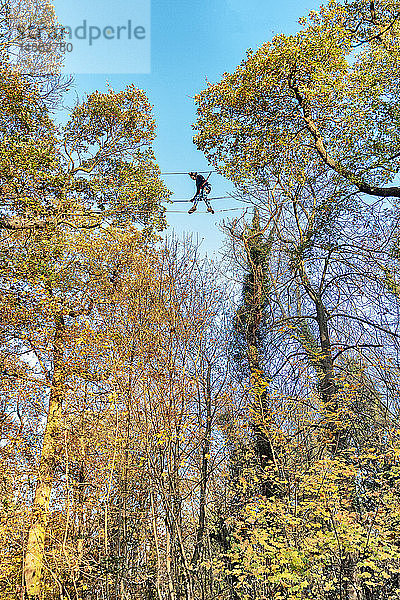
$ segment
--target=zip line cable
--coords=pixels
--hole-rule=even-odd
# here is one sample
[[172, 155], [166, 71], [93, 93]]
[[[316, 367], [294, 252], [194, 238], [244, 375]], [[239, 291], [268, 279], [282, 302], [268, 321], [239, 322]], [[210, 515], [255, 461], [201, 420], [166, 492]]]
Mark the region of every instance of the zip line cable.
[[[162, 175], [188, 175], [188, 172], [162, 172], [164, 173], [159, 173]], [[215, 173], [219, 171], [214, 170], [208, 170], [206, 171], [197, 171], [197, 173]]]
[[[239, 207], [235, 207], [235, 208], [222, 209], [214, 211], [216, 213], [227, 212], [232, 211], [243, 210], [243, 209]], [[167, 210], [164, 212], [169, 213], [189, 214], [186, 212], [188, 211], [171, 210]], [[208, 211], [196, 211], [198, 215], [199, 214], [208, 214]]]
[[[102, 216], [106, 217], [127, 213], [123, 210], [112, 210], [108, 211], [98, 210], [93, 210], [85, 212], [79, 212], [75, 211], [74, 213], [62, 215], [62, 214], [57, 216], [74, 216], [81, 217]], [[176, 201], [161, 200], [161, 202], [170, 202], [170, 204], [176, 203], [190, 203], [190, 200], [185, 200], [181, 199]], [[234, 210], [242, 210], [242, 207], [230, 207], [232, 208], [220, 209], [214, 212], [222, 212]], [[237, 199], [230, 196], [221, 196], [223, 197], [210, 198], [210, 200], [216, 200], [228, 198], [235, 199], [240, 202], [244, 202], [243, 200]], [[187, 211], [172, 210], [166, 208], [164, 212], [172, 212], [185, 214]], [[199, 214], [206, 214], [206, 212], [199, 212]]]
[[[167, 199], [163, 200], [159, 200], [162, 202], [169, 202], [173, 203], [186, 202], [190, 202], [190, 199], [182, 199], [170, 200]], [[227, 196], [215, 197], [209, 198], [209, 200], [218, 200], [222, 199], [231, 198], [233, 197], [226, 195]], [[243, 200], [239, 200], [237, 201], [241, 201]]]
[[[76, 212], [68, 214], [60, 214], [56, 216], [61, 217], [80, 217], [82, 218], [96, 216], [104, 216], [104, 218], [113, 217], [113, 216], [126, 213], [126, 211], [120, 210], [110, 211], [107, 215], [107, 211], [91, 210], [93, 211], [84, 212], [80, 213]], [[232, 207], [213, 211], [216, 213], [232, 211], [243, 210], [243, 207]], [[174, 213], [187, 214], [187, 211], [183, 210], [177, 210], [165, 209], [165, 213]], [[208, 211], [198, 211], [198, 214], [207, 214]], [[176, 202], [190, 202], [187, 200], [180, 200]], [[219, 199], [221, 198], [215, 198], [212, 200]]]
[[[226, 196], [214, 197], [208, 199], [212, 201], [225, 199], [235, 200], [239, 202], [245, 203], [246, 201], [238, 198], [231, 195], [224, 195]], [[166, 199], [159, 199], [159, 202], [165, 202], [173, 204], [176, 203], [190, 203], [192, 199], [178, 199], [172, 200], [168, 198]], [[81, 214], [75, 213], [75, 216], [83, 216], [97, 215], [112, 216], [106, 214], [102, 211], [97, 211], [95, 210], [90, 213], [86, 213]], [[215, 213], [226, 212], [238, 210], [242, 209], [239, 207], [233, 207], [231, 208], [216, 210]], [[164, 172], [160, 175], [187, 175], [187, 172]], [[170, 210], [166, 209], [165, 212], [168, 213], [172, 213], [187, 214], [187, 211], [174, 210]], [[197, 171], [197, 173], [210, 173], [208, 174], [219, 172], [215, 170], [208, 170], [206, 171]], [[110, 213], [114, 215], [119, 214], [124, 211], [116, 211]], [[199, 211], [198, 214], [207, 214], [208, 211]]]

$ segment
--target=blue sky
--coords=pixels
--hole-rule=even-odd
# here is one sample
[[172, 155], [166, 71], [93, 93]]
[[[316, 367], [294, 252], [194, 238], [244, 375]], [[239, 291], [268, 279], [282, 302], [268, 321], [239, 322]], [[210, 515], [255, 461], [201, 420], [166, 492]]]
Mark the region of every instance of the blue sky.
[[[113, 67], [114, 74], [82, 74], [76, 76], [76, 90], [80, 97], [96, 89], [106, 91], [108, 82], [116, 91], [132, 83], [145, 90], [154, 108], [157, 125], [156, 155], [162, 172], [177, 171], [206, 170], [208, 165], [202, 153], [197, 151], [192, 141], [193, 136], [192, 125], [196, 119], [193, 96], [205, 87], [207, 81], [217, 81], [225, 71], [231, 71], [243, 60], [247, 48], [254, 48], [281, 32], [290, 33], [298, 29], [297, 18], [320, 6], [315, 0], [305, 0], [299, 3], [292, 0], [209, 0], [151, 0], [151, 71], [147, 74], [115, 74], [121, 68], [118, 63]], [[202, 248], [210, 254], [218, 250], [221, 245], [223, 236], [217, 225], [223, 218], [238, 216], [240, 211], [200, 214], [205, 208], [201, 208], [193, 215], [186, 214], [191, 205], [181, 203], [167, 206], [169, 210], [183, 210], [184, 214], [168, 213], [169, 230], [174, 229], [179, 236], [184, 232], [192, 232], [203, 241]], [[89, 0], [75, 1], [55, 0], [55, 6], [61, 13], [72, 6], [75, 13], [82, 20], [95, 6], [97, 14], [108, 13], [113, 5], [102, 0], [89, 5]], [[176, 198], [190, 198], [193, 194], [193, 183], [188, 176], [167, 176], [165, 180]], [[141, 18], [146, 19], [146, 15], [137, 16], [137, 2], [141, 2], [143, 10], [145, 0], [119, 0], [118, 18], [122, 19], [121, 6], [126, 20], [131, 17], [134, 24], [138, 24]], [[230, 183], [215, 174], [210, 179], [213, 186], [212, 196], [221, 196], [231, 189]], [[228, 199], [215, 202], [214, 209], [219, 210], [239, 206], [236, 202]], [[104, 44], [98, 52], [99, 70], [107, 58]], [[121, 64], [127, 64], [125, 55]]]

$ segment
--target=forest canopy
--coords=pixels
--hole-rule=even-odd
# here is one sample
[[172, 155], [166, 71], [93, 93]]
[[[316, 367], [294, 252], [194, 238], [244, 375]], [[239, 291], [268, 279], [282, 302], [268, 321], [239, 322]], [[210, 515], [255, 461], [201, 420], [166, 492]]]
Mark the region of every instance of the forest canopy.
[[[297, 34], [277, 36], [246, 55], [241, 65], [196, 95], [195, 143], [215, 168], [236, 185], [236, 196], [246, 208], [238, 218], [224, 222], [225, 248], [221, 261], [204, 257], [190, 238], [165, 237], [167, 189], [153, 149], [156, 122], [146, 92], [131, 84], [123, 90], [92, 91], [59, 120], [55, 115], [71, 82], [56, 73], [24, 75], [6, 37], [0, 51], [0, 595], [2, 600], [391, 600], [400, 598], [400, 270], [399, 257], [400, 81], [399, 77], [400, 7], [399, 1], [332, 1], [300, 20]], [[55, 15], [39, 2], [51, 24]], [[7, 3], [0, 3], [4, 19]]]

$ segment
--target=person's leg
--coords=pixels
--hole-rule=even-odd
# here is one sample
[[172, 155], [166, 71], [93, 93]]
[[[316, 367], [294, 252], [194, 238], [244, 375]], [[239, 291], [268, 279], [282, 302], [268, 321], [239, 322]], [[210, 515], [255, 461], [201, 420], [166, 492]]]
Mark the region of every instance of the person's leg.
[[206, 194], [204, 194], [203, 197], [203, 199], [207, 207], [207, 211], [212, 213], [213, 214], [214, 214], [214, 210], [212, 208], [209, 200]]
[[187, 212], [190, 214], [191, 214], [196, 211], [198, 203], [199, 203], [200, 199], [200, 194], [196, 195], [193, 201], [193, 205], [192, 208]]

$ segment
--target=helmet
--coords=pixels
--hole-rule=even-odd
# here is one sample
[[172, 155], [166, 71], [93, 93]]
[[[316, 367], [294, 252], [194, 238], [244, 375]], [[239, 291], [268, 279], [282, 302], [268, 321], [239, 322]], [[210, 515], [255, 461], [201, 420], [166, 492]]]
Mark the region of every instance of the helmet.
[[189, 174], [188, 172], [189, 176], [194, 177], [192, 176], [197, 176], [197, 172], [189, 172]]

